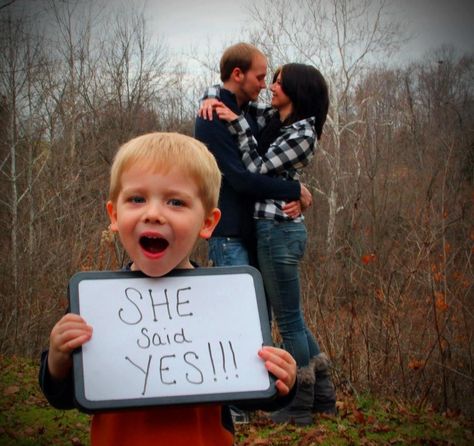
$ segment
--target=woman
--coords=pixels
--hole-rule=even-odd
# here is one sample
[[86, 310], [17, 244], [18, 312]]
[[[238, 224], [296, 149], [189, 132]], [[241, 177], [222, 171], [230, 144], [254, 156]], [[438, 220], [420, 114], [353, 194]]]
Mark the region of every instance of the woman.
[[[299, 263], [304, 253], [307, 235], [302, 215], [292, 219], [283, 209], [285, 202], [274, 200], [266, 200], [255, 203], [255, 212], [258, 260], [268, 298], [286, 350], [292, 354], [298, 364], [298, 388], [296, 397], [291, 405], [271, 417], [277, 422], [293, 422], [304, 425], [312, 422], [311, 412], [315, 403], [318, 412], [335, 413], [335, 393], [328, 374], [326, 357], [320, 353], [319, 345], [305, 323], [301, 303], [299, 272]], [[321, 136], [329, 105], [327, 84], [321, 74], [314, 66], [292, 63], [284, 65], [276, 71], [271, 88], [272, 94], [271, 108], [251, 102], [248, 111], [254, 114], [261, 129], [257, 143], [243, 115], [238, 116], [222, 103], [210, 100], [201, 107], [202, 114], [211, 103], [219, 118], [228, 122], [229, 131], [237, 137], [245, 166], [252, 172], [282, 177], [288, 180], [298, 180], [301, 169], [307, 166], [313, 156], [317, 141]], [[205, 97], [218, 96], [214, 86]], [[318, 381], [315, 388], [315, 367]]]

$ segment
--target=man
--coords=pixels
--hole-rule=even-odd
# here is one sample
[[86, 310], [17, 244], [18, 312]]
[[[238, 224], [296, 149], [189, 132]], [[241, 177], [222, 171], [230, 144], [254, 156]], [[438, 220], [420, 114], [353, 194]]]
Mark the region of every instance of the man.
[[[300, 206], [294, 202], [301, 200], [303, 206], [308, 207], [311, 202], [311, 194], [303, 185], [295, 181], [289, 181], [249, 172], [241, 161], [241, 155], [237, 142], [229, 132], [226, 123], [217, 119], [207, 120], [198, 116], [195, 126], [195, 137], [206, 144], [215, 157], [223, 176], [219, 205], [222, 212], [222, 218], [209, 242], [209, 258], [215, 266], [224, 266], [250, 264], [256, 266], [255, 243], [252, 217], [255, 201], [268, 198], [279, 199], [294, 203], [288, 206], [287, 212], [300, 212]], [[221, 58], [220, 65], [220, 75], [223, 86], [220, 90], [220, 100], [237, 114], [244, 113], [255, 135], [258, 136], [258, 127], [253, 118], [245, 112], [248, 102], [257, 100], [260, 91], [266, 87], [265, 80], [267, 69], [267, 59], [255, 46], [245, 43], [238, 43], [226, 49]]]
[[[253, 224], [254, 203], [258, 199], [274, 198], [292, 202], [302, 199], [305, 206], [309, 206], [312, 198], [310, 192], [298, 182], [279, 179], [249, 172], [241, 161], [241, 155], [237, 142], [227, 129], [226, 123], [217, 119], [207, 120], [197, 116], [195, 127], [195, 137], [204, 143], [214, 155], [223, 175], [218, 208], [222, 211], [221, 219], [209, 241], [209, 259], [214, 266], [250, 265], [257, 266], [256, 245]], [[257, 136], [259, 127], [252, 117], [244, 112], [248, 102], [257, 100], [261, 90], [266, 88], [265, 79], [267, 72], [267, 59], [255, 46], [245, 43], [237, 43], [224, 51], [220, 61], [220, 75], [223, 86], [220, 91], [220, 100], [237, 114], [243, 113], [252, 128], [252, 132]], [[237, 422], [248, 422], [248, 414], [232, 407], [233, 420]], [[287, 212], [299, 212], [300, 206], [293, 203]]]

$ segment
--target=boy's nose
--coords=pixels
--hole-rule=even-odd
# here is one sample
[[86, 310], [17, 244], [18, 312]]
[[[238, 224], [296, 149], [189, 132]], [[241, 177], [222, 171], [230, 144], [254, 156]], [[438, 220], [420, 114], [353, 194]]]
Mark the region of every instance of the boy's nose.
[[166, 220], [163, 213], [163, 209], [161, 205], [157, 203], [150, 203], [147, 207], [144, 217], [146, 223], [163, 224]]

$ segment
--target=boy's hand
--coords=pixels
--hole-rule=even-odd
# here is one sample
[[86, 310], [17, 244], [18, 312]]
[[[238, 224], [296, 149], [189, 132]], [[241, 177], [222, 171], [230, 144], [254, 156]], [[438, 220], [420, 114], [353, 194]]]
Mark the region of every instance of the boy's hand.
[[48, 358], [48, 365], [49, 371], [52, 377], [58, 380], [64, 379], [67, 375], [72, 365], [72, 351], [81, 346], [91, 338], [92, 334], [92, 327], [88, 325], [82, 317], [76, 314], [68, 313], [60, 319], [52, 329], [50, 337], [50, 344]]
[[273, 374], [277, 378], [276, 385], [279, 395], [283, 396], [288, 394], [294, 385], [296, 380], [296, 363], [291, 354], [284, 350], [276, 347], [264, 346], [258, 353], [260, 357], [265, 361], [265, 366], [269, 372]]

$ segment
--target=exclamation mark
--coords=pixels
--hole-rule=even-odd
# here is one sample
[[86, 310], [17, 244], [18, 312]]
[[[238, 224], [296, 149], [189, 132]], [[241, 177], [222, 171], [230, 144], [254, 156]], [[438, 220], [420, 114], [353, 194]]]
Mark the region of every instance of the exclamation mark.
[[229, 347], [232, 354], [232, 357], [235, 369], [236, 369], [236, 373], [235, 375], [237, 379], [239, 376], [237, 372], [238, 369], [236, 361], [235, 353], [233, 349], [231, 341], [228, 341]]
[[222, 357], [222, 360], [223, 370], [226, 375], [226, 381], [228, 378], [226, 370], [225, 353], [223, 345], [221, 341], [219, 341], [220, 348]]
[[208, 344], [208, 350], [210, 358], [213, 371], [214, 377], [214, 381], [217, 381], [216, 375], [216, 371], [214, 361], [212, 354], [212, 352], [211, 347], [209, 342]]

